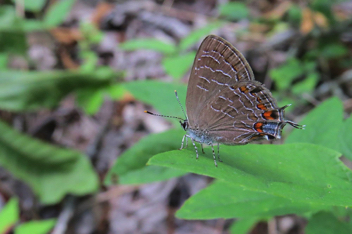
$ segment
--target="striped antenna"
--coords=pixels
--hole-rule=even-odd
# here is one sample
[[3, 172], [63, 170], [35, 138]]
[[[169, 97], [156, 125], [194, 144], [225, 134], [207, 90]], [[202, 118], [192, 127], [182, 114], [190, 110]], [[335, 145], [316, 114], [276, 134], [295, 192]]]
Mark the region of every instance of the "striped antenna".
[[185, 120], [179, 117], [171, 116], [156, 114], [146, 110], [144, 112], [151, 115], [162, 117], [169, 118], [173, 118], [178, 119], [184, 121], [188, 119], [186, 114], [184, 110], [178, 97], [177, 91], [176, 90], [174, 91], [178, 102], [182, 110], [183, 114], [184, 114], [186, 119]]
[[178, 117], [172, 116], [162, 115], [153, 113], [149, 111], [145, 110], [144, 112], [151, 115], [162, 117], [169, 118], [173, 118], [178, 119], [183, 121], [183, 119]]
[[183, 106], [182, 106], [180, 101], [178, 97], [177, 91], [175, 89], [174, 93], [175, 92], [176, 97], [179, 104], [186, 119], [187, 121], [188, 118], [183, 108]]

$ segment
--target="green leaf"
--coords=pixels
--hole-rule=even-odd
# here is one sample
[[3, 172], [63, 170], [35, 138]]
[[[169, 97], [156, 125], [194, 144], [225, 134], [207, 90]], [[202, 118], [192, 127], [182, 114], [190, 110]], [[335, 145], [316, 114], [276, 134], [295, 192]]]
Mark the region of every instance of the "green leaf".
[[[85, 39], [90, 44], [96, 44], [100, 43], [103, 39], [104, 38], [104, 34], [96, 25], [89, 21], [82, 21], [80, 24], [80, 30], [82, 33]], [[94, 53], [93, 50], [92, 52]]]
[[186, 54], [175, 56], [177, 57], [167, 57], [162, 60], [162, 64], [164, 69], [167, 74], [177, 80], [181, 79], [185, 74], [191, 67], [193, 63], [196, 54], [195, 52], [191, 52]]
[[335, 43], [333, 44], [328, 44], [324, 47], [321, 50], [321, 56], [325, 57], [327, 59], [331, 59], [338, 58], [347, 54], [349, 50], [343, 45]]
[[148, 39], [133, 39], [120, 44], [119, 43], [119, 48], [128, 51], [138, 50], [145, 49], [153, 50], [167, 55], [168, 54], [173, 54], [177, 51], [175, 45], [158, 40], [156, 39], [150, 38]]
[[198, 160], [194, 159], [196, 155], [192, 146], [189, 150], [164, 152], [156, 155], [149, 160], [148, 164], [169, 167], [212, 177], [229, 182], [242, 188], [248, 190], [261, 192], [289, 199], [293, 202], [302, 202], [313, 205], [321, 205], [352, 206], [352, 172], [338, 159], [341, 155], [337, 152], [322, 146], [304, 143], [295, 143], [297, 144], [273, 145], [222, 146], [220, 152], [223, 163], [219, 163], [218, 167], [214, 167], [213, 157], [210, 149], [206, 149], [206, 154], [201, 156]]
[[11, 198], [11, 200], [7, 202], [7, 203], [2, 209], [0, 212], [0, 232], [1, 234], [6, 233], [8, 233], [8, 230], [12, 227], [18, 222], [19, 218], [19, 208], [18, 199], [16, 198]]
[[302, 11], [301, 7], [296, 4], [291, 4], [291, 5], [287, 13], [288, 15], [288, 19], [291, 25], [293, 25], [297, 27], [301, 24], [302, 18]]
[[256, 218], [249, 218], [237, 220], [232, 225], [230, 228], [230, 233], [233, 234], [245, 234], [250, 233], [251, 230], [258, 221], [260, 221], [260, 219]]
[[50, 27], [46, 26], [44, 23], [44, 22], [37, 20], [31, 20], [27, 19], [25, 20], [21, 20], [19, 26], [18, 24], [17, 28], [12, 28], [17, 31], [31, 32], [36, 31], [40, 31], [48, 29], [50, 29]]
[[247, 7], [244, 3], [238, 2], [229, 2], [219, 6], [219, 14], [229, 20], [239, 20], [243, 19], [248, 18], [249, 14], [249, 11]]
[[291, 26], [286, 22], [278, 22], [276, 23], [275, 23], [271, 30], [266, 34], [267, 36], [268, 37], [273, 39], [270, 40], [276, 40], [274, 38], [281, 34], [282, 34], [290, 30]]
[[319, 210], [326, 207], [307, 204], [303, 202], [292, 201], [288, 199], [271, 195], [266, 193], [247, 190], [237, 185], [222, 181], [217, 181], [201, 191], [187, 200], [181, 208], [176, 214], [177, 218], [188, 219], [193, 219], [240, 218], [245, 218], [282, 215], [291, 214], [302, 214], [308, 211]]
[[27, 233], [34, 234], [47, 234], [54, 226], [56, 222], [56, 219], [47, 219], [49, 220], [37, 221], [31, 221], [21, 225], [15, 229], [15, 234], [29, 234]]
[[[174, 91], [177, 90], [180, 101], [183, 106], [185, 102], [186, 96], [186, 86], [184, 85], [172, 83], [168, 83], [156, 81], [136, 81], [123, 84], [123, 87], [131, 93], [136, 99], [141, 101], [147, 104], [151, 105], [161, 113], [165, 115], [178, 116], [183, 118], [183, 114], [181, 108], [178, 103], [175, 95]], [[167, 119], [174, 123], [178, 127], [180, 126], [178, 120], [172, 119]]]
[[[297, 100], [293, 98], [292, 97], [287, 95], [283, 95], [283, 93], [273, 91], [272, 94], [275, 99], [276, 99], [278, 106], [284, 106], [288, 104], [291, 104], [291, 106], [285, 109], [285, 113], [293, 111], [299, 103], [300, 100]], [[284, 128], [283, 131], [284, 132], [288, 129], [286, 128]]]
[[309, 61], [309, 59], [308, 59], [304, 61], [302, 65], [304, 66], [304, 69], [306, 73], [315, 73], [317, 68], [317, 61]]
[[280, 90], [288, 89], [290, 86], [292, 81], [296, 78], [304, 74], [304, 69], [299, 60], [295, 58], [290, 58], [286, 63], [279, 67], [270, 70], [270, 75], [271, 77], [275, 82], [278, 87], [279, 91]]
[[325, 212], [319, 212], [309, 219], [309, 221], [305, 229], [305, 233], [308, 234], [329, 234], [333, 233], [344, 234], [348, 234], [352, 233], [352, 228], [346, 223], [339, 220], [333, 215], [331, 213]]
[[[5, 5], [0, 7], [0, 29], [1, 33], [21, 33], [36, 30], [41, 30], [45, 29], [45, 28], [44, 24], [40, 21], [39, 20], [27, 19], [19, 18], [16, 13], [15, 8], [12, 6]], [[20, 38], [14, 38], [17, 42]]]
[[[25, 1], [21, 1], [21, 3], [24, 3], [24, 8], [28, 11], [38, 12], [42, 9], [43, 9], [44, 6], [46, 2], [46, 0], [23, 0]], [[16, 0], [12, 0], [12, 2], [16, 2]]]
[[93, 72], [75, 72], [61, 71], [39, 72], [32, 72], [10, 71], [0, 72], [0, 108], [11, 111], [26, 111], [35, 110], [41, 108], [51, 108], [57, 106], [64, 97], [75, 90], [88, 88], [95, 89], [108, 87], [115, 75], [113, 74], [106, 74], [99, 69]]
[[13, 6], [6, 5], [2, 5], [0, 8], [0, 21], [2, 22], [0, 26], [0, 31], [4, 31], [4, 28], [8, 27], [9, 25], [12, 26], [17, 17], [15, 9]]
[[[339, 207], [335, 206], [333, 207], [329, 210], [334, 216], [335, 216], [339, 219], [344, 219], [348, 216], [351, 216], [352, 214], [352, 207]], [[352, 223], [348, 223], [351, 225]]]
[[107, 92], [113, 100], [120, 100], [122, 99], [125, 94], [126, 96], [127, 91], [126, 90], [123, 86], [124, 85], [119, 84], [115, 84], [110, 86], [109, 86], [106, 91], [107, 91]]
[[[82, 59], [82, 63], [80, 67], [79, 66], [80, 71], [85, 72], [94, 72], [94, 71], [97, 67], [98, 59], [99, 61], [98, 55], [94, 52], [87, 49], [89, 48], [82, 48], [83, 46], [82, 47], [81, 45], [82, 53], [81, 51], [80, 56]], [[91, 45], [87, 43], [87, 47], [89, 47]], [[84, 44], [82, 43], [80, 43], [80, 45]]]
[[151, 182], [164, 181], [173, 178], [182, 176], [188, 173], [186, 172], [175, 169], [156, 166], [145, 166], [140, 169], [134, 170], [123, 175], [119, 177], [119, 184], [133, 184], [135, 185], [140, 184], [153, 183]]
[[10, 54], [14, 54], [25, 55], [26, 52], [27, 54], [27, 44], [26, 37], [24, 32], [7, 32], [2, 31], [0, 34], [0, 52], [5, 52]]
[[186, 174], [183, 170], [166, 168], [162, 169], [154, 166], [146, 166], [146, 164], [153, 155], [170, 150], [179, 148], [185, 131], [179, 130], [172, 130], [157, 134], [152, 134], [142, 139], [132, 147], [124, 152], [117, 160], [105, 178], [105, 185], [112, 185], [117, 175], [119, 178], [119, 183], [126, 184], [139, 184], [165, 180], [174, 177], [180, 176]]
[[337, 0], [333, 1], [327, 0], [314, 0], [309, 4], [310, 6], [310, 7], [313, 11], [314, 12], [319, 12], [323, 14], [329, 21], [329, 25], [332, 25], [334, 28], [334, 23], [336, 22], [335, 18], [335, 14], [334, 14], [332, 9], [334, 4], [338, 4], [338, 2], [341, 2], [345, 0]]
[[304, 93], [309, 93], [313, 92], [316, 85], [318, 81], [319, 75], [317, 72], [310, 72], [304, 80], [296, 84], [292, 87], [292, 92], [297, 95]]
[[5, 53], [0, 53], [0, 70], [5, 70], [7, 69], [7, 65], [9, 60], [9, 55]]
[[14, 130], [4, 123], [0, 121], [0, 165], [7, 169], [16, 177], [30, 185], [36, 195], [38, 195], [42, 203], [47, 204], [57, 203], [67, 194], [85, 195], [96, 191], [98, 187], [98, 179], [96, 174], [86, 156], [79, 152], [71, 150], [59, 148], [32, 138], [18, 132]]
[[44, 17], [44, 22], [46, 26], [53, 27], [57, 26], [64, 22], [64, 21], [66, 17], [70, 11], [72, 7], [75, 2], [75, 0], [59, 0], [61, 1], [56, 1], [55, 3], [51, 5], [49, 9], [46, 13]]
[[98, 112], [100, 108], [104, 101], [104, 90], [99, 89], [97, 90], [93, 89], [83, 89], [76, 93], [76, 101], [78, 102], [79, 106], [81, 106], [86, 114], [91, 115], [92, 115]]
[[350, 143], [350, 139], [352, 139], [352, 114], [343, 124], [340, 131], [338, 135], [339, 136], [339, 140], [341, 144], [341, 151], [345, 157], [352, 161], [352, 144]]
[[342, 125], [343, 115], [343, 109], [342, 102], [337, 98], [332, 98], [326, 101], [325, 101], [309, 113], [301, 122], [302, 124], [306, 125], [305, 130], [295, 129], [291, 133], [286, 140], [286, 143], [302, 142], [306, 142], [321, 145], [335, 150], [340, 151], [340, 141], [339, 136]]
[[178, 48], [179, 51], [184, 51], [188, 49], [192, 46], [194, 45], [201, 40], [202, 40], [209, 34], [214, 30], [220, 28], [222, 25], [222, 23], [218, 21], [216, 21], [201, 28], [191, 32], [190, 34], [181, 40], [179, 45]]

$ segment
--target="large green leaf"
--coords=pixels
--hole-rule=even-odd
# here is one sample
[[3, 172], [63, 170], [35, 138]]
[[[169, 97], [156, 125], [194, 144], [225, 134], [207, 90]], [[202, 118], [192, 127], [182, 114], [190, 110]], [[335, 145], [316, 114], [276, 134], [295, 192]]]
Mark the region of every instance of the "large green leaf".
[[328, 44], [322, 48], [321, 47], [321, 51], [320, 55], [325, 58], [328, 59], [333, 59], [341, 57], [347, 54], [348, 54], [348, 48], [342, 44], [336, 43], [330, 43]]
[[315, 72], [312, 72], [307, 74], [306, 78], [302, 81], [296, 84], [292, 87], [292, 92], [297, 95], [301, 95], [304, 93], [311, 93], [314, 89], [316, 85], [319, 80], [319, 73]]
[[69, 72], [65, 71], [37, 72], [32, 72], [10, 71], [0, 72], [0, 109], [5, 109], [11, 111], [22, 111], [33, 110], [44, 107], [49, 108], [57, 106], [63, 97], [75, 90], [88, 88], [97, 89], [108, 86], [115, 75], [114, 73], [107, 74], [106, 71], [98, 70], [95, 72]]
[[180, 130], [172, 130], [162, 133], [150, 135], [142, 139], [131, 148], [122, 154], [117, 160], [105, 178], [105, 183], [108, 185], [112, 184], [117, 175], [119, 183], [124, 184], [139, 184], [165, 180], [168, 179], [186, 174], [186, 172], [177, 169], [152, 166], [146, 166], [146, 164], [151, 157], [156, 154], [179, 148], [181, 143], [182, 137], [184, 135], [184, 131]]
[[96, 191], [98, 187], [98, 179], [96, 174], [86, 156], [81, 153], [71, 150], [59, 148], [32, 138], [18, 132], [14, 130], [4, 123], [0, 121], [0, 165], [7, 169], [16, 177], [28, 183], [42, 202], [46, 204], [55, 203], [61, 200], [67, 193], [81, 195], [91, 193]]
[[15, 229], [15, 234], [47, 234], [54, 226], [56, 222], [56, 219], [47, 219], [49, 220], [36, 221], [32, 221], [22, 224]]
[[145, 165], [145, 166], [141, 168], [127, 173], [120, 176], [118, 180], [120, 184], [143, 184], [155, 182], [160, 181], [164, 181], [173, 178], [181, 176], [187, 174], [187, 172], [176, 169], [157, 166], [149, 166]]
[[233, 234], [245, 234], [250, 233], [250, 231], [257, 222], [261, 220], [255, 217], [253, 218], [249, 218], [237, 220], [235, 222], [230, 228], [230, 233]]
[[224, 4], [221, 4], [219, 7], [219, 14], [227, 19], [232, 20], [239, 20], [243, 19], [248, 18], [249, 14], [249, 12], [248, 8], [244, 3], [240, 2], [228, 2]]
[[182, 51], [186, 50], [191, 46], [195, 45], [195, 43], [196, 43], [202, 39], [203, 39], [214, 30], [220, 27], [221, 27], [222, 23], [220, 21], [216, 21], [214, 22], [196, 30], [191, 32], [191, 33], [181, 40], [180, 44], [179, 45], [179, 50]]
[[44, 17], [44, 22], [46, 26], [54, 27], [59, 25], [64, 22], [64, 21], [66, 17], [69, 13], [72, 7], [75, 2], [75, 0], [59, 0], [61, 1], [57, 1], [53, 4], [52, 4], [47, 12]]
[[291, 214], [301, 214], [310, 211], [319, 210], [326, 207], [312, 205], [302, 202], [292, 201], [286, 198], [274, 196], [266, 193], [247, 190], [237, 185], [222, 181], [217, 181], [201, 191], [187, 200], [181, 208], [176, 214], [177, 218], [188, 219], [205, 219], [228, 218], [247, 218], [254, 217], [273, 216]]
[[27, 52], [27, 42], [25, 33], [22, 31], [11, 31], [13, 32], [2, 31], [0, 34], [0, 52], [5, 52], [11, 54], [16, 54], [25, 55]]
[[190, 52], [185, 54], [180, 55], [167, 57], [163, 59], [162, 63], [163, 67], [165, 70], [165, 72], [173, 78], [178, 80], [182, 78], [191, 67], [195, 57], [196, 53], [194, 52]]
[[343, 111], [342, 102], [337, 98], [331, 98], [321, 104], [309, 113], [301, 122], [302, 124], [306, 125], [305, 130], [295, 129], [291, 133], [286, 140], [286, 143], [302, 142], [306, 142], [310, 143], [317, 144], [327, 147], [340, 151], [340, 139], [339, 137], [342, 125], [343, 115]]
[[352, 228], [346, 223], [339, 220], [333, 215], [331, 213], [325, 212], [319, 212], [310, 218], [308, 223], [305, 229], [305, 233], [308, 234], [351, 234], [352, 232]]
[[346, 157], [350, 160], [352, 161], [352, 146], [351, 142], [352, 136], [352, 114], [343, 124], [341, 130], [339, 134], [339, 139], [340, 143], [341, 151], [344, 155]]
[[17, 198], [13, 198], [1, 209], [0, 214], [0, 234], [8, 233], [8, 230], [18, 222], [19, 218], [19, 207], [18, 200]]
[[164, 54], [172, 54], [176, 52], [176, 48], [173, 44], [167, 43], [164, 42], [156, 39], [150, 38], [146, 39], [133, 39], [120, 44], [118, 48], [129, 51], [131, 50], [146, 49], [152, 50], [160, 52]]
[[[177, 90], [180, 101], [184, 108], [186, 96], [186, 86], [184, 85], [173, 83], [168, 83], [156, 81], [136, 81], [132, 82], [123, 84], [124, 87], [137, 99], [156, 108], [161, 114], [166, 115], [176, 116], [184, 118], [181, 108], [178, 103], [175, 95], [174, 91]], [[173, 119], [168, 119], [180, 127], [178, 120], [173, 121]]]
[[[0, 30], [2, 35], [6, 35], [6, 33], [21, 33], [36, 30], [41, 30], [45, 29], [45, 28], [42, 22], [38, 20], [35, 20], [26, 18], [26, 19], [18, 17], [14, 6], [2, 4], [0, 8]], [[13, 40], [17, 41], [22, 40], [21, 38], [17, 38], [13, 37], [12, 36]]]
[[[119, 157], [105, 178], [105, 183], [108, 185], [113, 184], [117, 175], [119, 183], [126, 184], [138, 184], [147, 183], [164, 180], [185, 174], [184, 171], [173, 169], [168, 169], [152, 166], [146, 166], [147, 161], [154, 155], [163, 152], [179, 148], [181, 143], [182, 138], [185, 132], [181, 128], [177, 120], [173, 122], [177, 125], [178, 130], [173, 130], [158, 134], [153, 134], [144, 138], [141, 140]], [[123, 87], [127, 90], [137, 99], [151, 105], [157, 109], [161, 114], [177, 116], [183, 116], [182, 110], [178, 103], [173, 90], [177, 90], [181, 103], [185, 103], [186, 91], [186, 86], [178, 84], [153, 81], [136, 81], [123, 84]]]
[[270, 70], [270, 75], [271, 77], [275, 82], [278, 87], [279, 91], [280, 90], [288, 89], [290, 86], [292, 81], [296, 78], [304, 74], [304, 68], [298, 59], [294, 58], [290, 58], [286, 63], [279, 67]]
[[190, 150], [174, 151], [159, 154], [150, 159], [148, 164], [169, 167], [209, 176], [229, 182], [248, 190], [257, 191], [262, 192], [289, 199], [293, 202], [299, 201], [315, 205], [325, 205], [348, 206], [352, 206], [352, 172], [338, 159], [341, 155], [336, 151], [317, 145], [302, 143], [295, 144], [275, 145], [257, 145], [237, 146], [233, 147], [229, 146], [222, 146], [220, 152], [223, 163], [219, 163], [218, 167], [214, 166], [211, 150], [206, 149], [207, 154], [196, 160], [194, 149]]
[[[46, 0], [25, 0], [20, 4], [24, 4], [24, 8], [29, 11], [39, 12], [44, 6], [46, 2]], [[12, 2], [14, 2], [17, 0], [12, 0]]]

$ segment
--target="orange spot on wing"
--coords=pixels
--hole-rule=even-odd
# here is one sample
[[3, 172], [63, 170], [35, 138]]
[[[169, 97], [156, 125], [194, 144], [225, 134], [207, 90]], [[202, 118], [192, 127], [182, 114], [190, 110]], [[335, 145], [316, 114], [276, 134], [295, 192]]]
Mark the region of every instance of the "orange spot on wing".
[[268, 120], [272, 120], [275, 118], [272, 116], [273, 112], [272, 111], [268, 111], [263, 113], [263, 117]]
[[239, 87], [241, 91], [241, 92], [246, 93], [249, 91], [246, 86], [242, 86], [240, 87]]
[[264, 104], [258, 104], [257, 107], [262, 110], [266, 110], [267, 109]]
[[256, 131], [261, 133], [262, 131], [263, 133], [262, 125], [263, 127], [263, 123], [257, 122], [259, 123], [255, 123], [254, 127]]

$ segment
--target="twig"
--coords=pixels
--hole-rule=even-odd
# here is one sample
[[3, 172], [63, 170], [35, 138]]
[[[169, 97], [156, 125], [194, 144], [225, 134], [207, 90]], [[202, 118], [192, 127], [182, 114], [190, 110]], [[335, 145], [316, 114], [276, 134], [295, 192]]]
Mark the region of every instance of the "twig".
[[[64, 207], [62, 212], [60, 213], [57, 224], [56, 225], [52, 234], [61, 234], [65, 233], [69, 222], [75, 212], [74, 212], [77, 205], [78, 197], [69, 195], [71, 196], [68, 196], [64, 203]], [[97, 153], [99, 147], [102, 139], [108, 128], [111, 119], [113, 115], [113, 111], [110, 111], [110, 113], [108, 113], [108, 118], [104, 122], [95, 138], [91, 141], [86, 150], [86, 154], [91, 161]], [[108, 109], [112, 109], [114, 108], [110, 108]]]
[[77, 198], [73, 196], [68, 196], [65, 202], [64, 201], [64, 206], [63, 210], [60, 214], [58, 218], [57, 222], [52, 233], [53, 234], [64, 234], [66, 231], [69, 221], [72, 217], [74, 213], [74, 211], [76, 204]]

